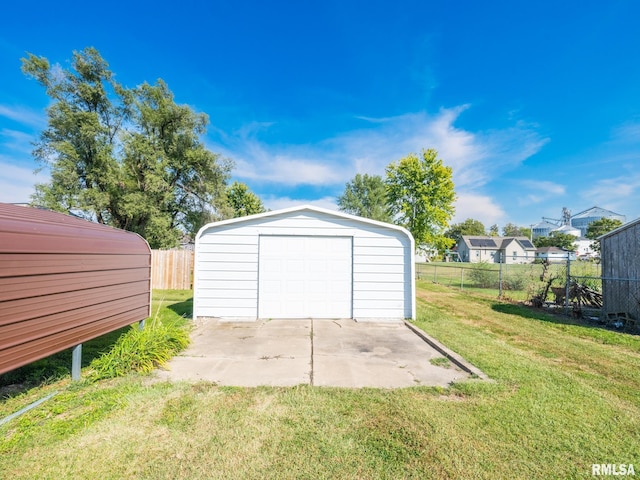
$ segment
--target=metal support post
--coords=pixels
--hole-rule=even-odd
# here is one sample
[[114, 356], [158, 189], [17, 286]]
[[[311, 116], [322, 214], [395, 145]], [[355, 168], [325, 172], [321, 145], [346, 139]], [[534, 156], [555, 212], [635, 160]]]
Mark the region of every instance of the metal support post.
[[81, 372], [82, 350], [82, 343], [73, 348], [72, 353], [72, 381], [79, 381], [81, 378]]

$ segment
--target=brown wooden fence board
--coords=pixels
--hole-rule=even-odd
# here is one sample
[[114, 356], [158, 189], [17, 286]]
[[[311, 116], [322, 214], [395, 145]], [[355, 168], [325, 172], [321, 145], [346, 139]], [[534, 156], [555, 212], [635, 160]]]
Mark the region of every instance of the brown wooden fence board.
[[192, 288], [194, 253], [189, 250], [152, 250], [152, 289], [179, 289], [188, 290]]

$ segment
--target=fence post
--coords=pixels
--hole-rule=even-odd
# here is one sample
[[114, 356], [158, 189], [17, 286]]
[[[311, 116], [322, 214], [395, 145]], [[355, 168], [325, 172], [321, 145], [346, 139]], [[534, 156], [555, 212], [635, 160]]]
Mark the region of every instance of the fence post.
[[464, 268], [461, 267], [460, 269], [461, 273], [461, 277], [460, 286], [462, 291], [464, 290], [463, 285], [464, 287]]
[[503, 294], [503, 279], [502, 260], [503, 260], [501, 252], [498, 252], [499, 266], [499, 294], [498, 298], [502, 298]]
[[565, 292], [565, 315], [569, 315], [569, 302], [570, 282], [570, 268], [571, 262], [570, 253], [567, 253], [566, 275]]

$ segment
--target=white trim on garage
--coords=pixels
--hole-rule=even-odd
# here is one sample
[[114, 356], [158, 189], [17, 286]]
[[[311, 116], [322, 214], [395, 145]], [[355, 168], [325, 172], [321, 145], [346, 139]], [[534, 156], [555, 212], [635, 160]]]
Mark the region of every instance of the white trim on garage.
[[[415, 318], [414, 243], [410, 232], [398, 226], [311, 206], [302, 206], [208, 224], [201, 229], [196, 237], [194, 283], [194, 317], [218, 317], [240, 319], [273, 318], [278, 311], [286, 317], [296, 316], [322, 318], [349, 317], [359, 319], [392, 319]], [[270, 238], [272, 252], [277, 251], [272, 267], [265, 267], [266, 257], [261, 259], [261, 239]], [[273, 288], [270, 293], [263, 279], [266, 274]], [[301, 280], [305, 271], [318, 279]], [[292, 244], [278, 246], [278, 240]], [[308, 249], [320, 248], [318, 255]], [[349, 268], [351, 279], [345, 278]], [[293, 256], [287, 260], [286, 251]], [[305, 296], [296, 300], [302, 291]], [[320, 252], [332, 252], [332, 244], [336, 254]], [[321, 305], [335, 300], [335, 304]]]

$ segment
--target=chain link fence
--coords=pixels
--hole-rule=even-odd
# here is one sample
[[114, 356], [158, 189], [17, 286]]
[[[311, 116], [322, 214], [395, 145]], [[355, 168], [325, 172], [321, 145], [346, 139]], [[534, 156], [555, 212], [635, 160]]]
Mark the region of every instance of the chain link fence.
[[636, 333], [640, 328], [636, 319], [640, 318], [640, 279], [624, 279], [602, 278], [601, 267], [599, 263], [563, 259], [531, 262], [530, 257], [509, 257], [510, 263], [421, 263], [416, 265], [416, 276], [420, 279], [466, 291], [473, 291], [500, 298], [523, 302], [535, 307], [601, 324], [607, 327]]

